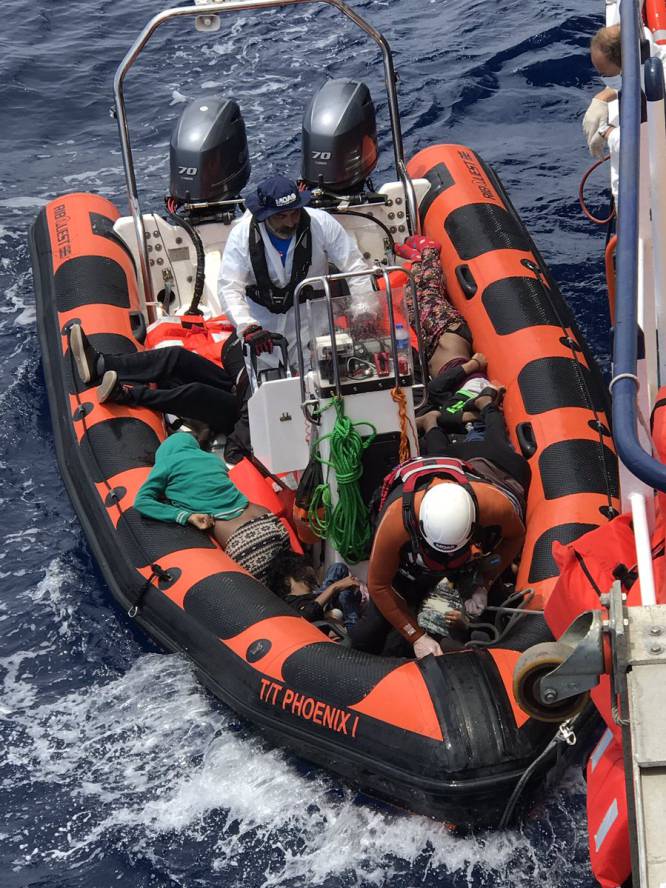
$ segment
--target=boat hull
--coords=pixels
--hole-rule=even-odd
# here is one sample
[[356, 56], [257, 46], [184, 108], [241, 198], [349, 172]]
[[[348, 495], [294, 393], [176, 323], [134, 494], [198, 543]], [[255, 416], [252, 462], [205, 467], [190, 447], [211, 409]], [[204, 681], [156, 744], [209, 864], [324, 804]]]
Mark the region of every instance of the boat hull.
[[[109, 202], [95, 195], [73, 194], [54, 200], [41, 211], [31, 234], [39, 329], [46, 383], [60, 470], [92, 550], [112, 593], [124, 610], [167, 650], [186, 653], [206, 686], [222, 701], [260, 727], [268, 736], [378, 797], [462, 827], [496, 824], [520, 777], [529, 766], [536, 782], [551, 765], [553, 756], [544, 754], [555, 728], [531, 719], [517, 707], [511, 692], [513, 667], [521, 649], [548, 633], [540, 619], [531, 617], [531, 629], [519, 629], [497, 649], [467, 651], [419, 661], [375, 657], [336, 645], [236, 565], [209, 537], [192, 528], [144, 520], [133, 507], [134, 496], [150, 471], [155, 451], [165, 434], [162, 417], [148, 410], [97, 402], [94, 386], [87, 386], [78, 378], [68, 345], [68, 326], [78, 320], [100, 351], [127, 352], [142, 348], [133, 336], [138, 305], [136, 271], [130, 255], [112, 232], [117, 212]], [[253, 467], [244, 462], [231, 473], [247, 495], [283, 515], [288, 510]], [[499, 377], [509, 357], [494, 350], [503, 340], [470, 314], [471, 329]], [[513, 380], [509, 379], [508, 410], [514, 411]]]

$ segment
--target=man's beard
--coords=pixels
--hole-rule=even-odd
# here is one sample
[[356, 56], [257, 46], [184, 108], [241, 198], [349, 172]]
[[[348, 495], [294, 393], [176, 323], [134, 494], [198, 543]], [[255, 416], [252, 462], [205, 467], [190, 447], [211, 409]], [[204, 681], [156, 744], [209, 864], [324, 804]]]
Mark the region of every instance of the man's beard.
[[270, 219], [267, 220], [268, 226], [273, 233], [280, 238], [285, 239], [293, 237], [298, 229], [298, 221], [290, 225], [286, 223], [277, 223]]
[[292, 226], [284, 226], [278, 227], [273, 229], [275, 234], [279, 237], [283, 239], [289, 238], [293, 236], [296, 232], [298, 225]]

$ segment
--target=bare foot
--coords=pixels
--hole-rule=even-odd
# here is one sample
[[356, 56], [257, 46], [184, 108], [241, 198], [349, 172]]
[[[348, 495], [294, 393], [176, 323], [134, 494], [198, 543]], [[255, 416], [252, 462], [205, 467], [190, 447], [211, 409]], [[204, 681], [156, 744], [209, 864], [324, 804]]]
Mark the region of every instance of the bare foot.
[[481, 615], [487, 606], [488, 596], [488, 591], [483, 587], [477, 587], [471, 596], [464, 603], [464, 608], [467, 614], [474, 617]]

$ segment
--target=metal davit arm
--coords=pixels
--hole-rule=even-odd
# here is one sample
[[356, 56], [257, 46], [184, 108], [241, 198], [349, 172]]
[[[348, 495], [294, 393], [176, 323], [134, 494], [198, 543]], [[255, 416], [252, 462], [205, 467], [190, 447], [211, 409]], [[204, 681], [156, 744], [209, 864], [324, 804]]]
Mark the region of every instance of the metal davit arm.
[[211, 16], [255, 9], [267, 9], [314, 3], [325, 3], [336, 8], [369, 36], [380, 48], [382, 53], [397, 177], [403, 185], [408, 213], [408, 225], [412, 233], [421, 233], [418, 211], [413, 184], [406, 170], [396, 90], [396, 77], [391, 50], [384, 36], [341, 0], [225, 0], [199, 5], [168, 9], [153, 17], [145, 27], [119, 65], [114, 78], [115, 105], [130, 209], [137, 238], [143, 296], [150, 315], [155, 303], [147, 253], [144, 226], [138, 197], [129, 130], [124, 101], [124, 81], [127, 74], [150, 39], [160, 26], [173, 19], [185, 16]]
[[637, 317], [638, 217], [640, 158], [640, 107], [641, 103], [638, 16], [636, 0], [621, 0], [622, 77], [623, 87], [620, 100], [621, 136], [619, 179], [616, 315], [613, 360], [614, 376], [611, 382], [613, 433], [619, 456], [629, 471], [650, 486], [666, 492], [666, 467], [645, 451], [638, 440], [637, 429], [637, 402], [638, 380], [636, 375], [638, 330]]

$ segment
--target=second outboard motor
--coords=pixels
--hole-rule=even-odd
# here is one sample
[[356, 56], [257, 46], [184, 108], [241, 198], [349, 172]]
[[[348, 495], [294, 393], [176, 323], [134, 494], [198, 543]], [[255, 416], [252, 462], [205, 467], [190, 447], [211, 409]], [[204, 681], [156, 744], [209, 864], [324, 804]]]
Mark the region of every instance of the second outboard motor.
[[377, 163], [378, 155], [375, 111], [368, 87], [362, 82], [340, 79], [327, 81], [310, 101], [304, 113], [302, 128], [302, 179], [311, 186], [318, 186], [337, 193], [360, 192]]
[[172, 135], [170, 147], [170, 195], [180, 201], [187, 203], [212, 203], [237, 197], [250, 178], [250, 161], [244, 122], [238, 105], [235, 101], [219, 97], [210, 96], [192, 101], [186, 106], [177, 123]]

